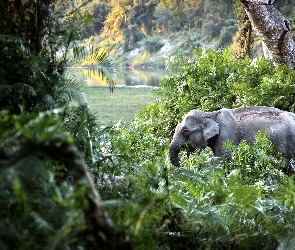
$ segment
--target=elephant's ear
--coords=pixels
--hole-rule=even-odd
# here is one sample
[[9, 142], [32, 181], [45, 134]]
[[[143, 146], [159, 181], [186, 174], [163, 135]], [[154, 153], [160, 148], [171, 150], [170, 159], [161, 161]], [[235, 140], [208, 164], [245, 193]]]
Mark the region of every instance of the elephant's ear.
[[204, 128], [203, 130], [203, 134], [204, 140], [207, 140], [213, 137], [214, 136], [219, 134], [219, 125], [217, 121], [215, 119], [211, 118], [207, 117], [209, 118], [205, 118]]

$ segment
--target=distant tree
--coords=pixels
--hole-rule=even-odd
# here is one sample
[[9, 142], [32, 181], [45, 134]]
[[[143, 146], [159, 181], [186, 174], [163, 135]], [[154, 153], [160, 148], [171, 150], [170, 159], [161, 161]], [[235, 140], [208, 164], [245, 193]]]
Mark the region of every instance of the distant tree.
[[152, 31], [154, 15], [155, 9], [158, 4], [160, 0], [148, 0], [150, 1], [142, 0], [137, 0], [134, 5], [133, 8], [131, 8], [128, 19], [128, 22], [133, 25], [135, 24], [141, 27], [142, 32], [146, 35], [151, 35]]
[[94, 6], [93, 13], [94, 25], [94, 29], [95, 33], [99, 34], [102, 30], [104, 25], [104, 21], [105, 21], [108, 14], [111, 10], [111, 7], [108, 5], [103, 3], [101, 4], [97, 4]]
[[211, 40], [220, 36], [221, 29], [225, 26], [225, 21], [224, 19], [219, 17], [219, 14], [214, 15], [208, 14], [207, 13], [203, 26], [203, 35], [209, 40]]
[[287, 17], [291, 24], [292, 23], [293, 23], [295, 19], [295, 12], [294, 8], [295, 6], [295, 2], [291, 0], [281, 0], [275, 3], [276, 7], [276, 8]]
[[155, 18], [154, 22], [155, 28], [161, 32], [169, 32], [170, 30], [170, 26], [169, 24], [172, 19], [173, 15], [171, 11], [166, 7], [161, 5], [158, 5], [155, 11]]
[[[216, 10], [221, 13], [222, 13], [224, 18], [231, 18], [233, 14], [234, 7], [233, 2], [232, 0], [209, 0], [211, 1], [207, 1], [207, 7], [209, 7], [209, 9], [211, 5], [211, 9], [211, 10], [216, 11]], [[212, 7], [213, 4], [213, 9]]]
[[139, 30], [138, 26], [136, 25], [130, 25], [122, 31], [122, 33], [124, 37], [124, 52], [126, 52], [134, 48], [136, 42], [140, 41], [144, 36]]
[[133, 1], [131, 0], [117, 1], [119, 0], [112, 0], [111, 2], [111, 6], [112, 8], [108, 15], [107, 15], [106, 19], [104, 23], [104, 27], [102, 32], [103, 36], [107, 36], [116, 34], [120, 32], [128, 26], [127, 21], [128, 14], [130, 9], [133, 5]]
[[228, 26], [230, 27], [224, 26], [221, 30], [219, 40], [217, 44], [216, 43], [216, 48], [223, 48], [230, 45], [233, 41], [233, 37], [237, 30], [236, 26]]
[[107, 16], [106, 20], [104, 24], [104, 35], [116, 34], [116, 33], [121, 31], [131, 25], [137, 25], [141, 30], [145, 34], [150, 35], [152, 31], [153, 26], [153, 22], [155, 9], [160, 0], [151, 0], [147, 1], [143, 0], [129, 0], [119, 1], [113, 0], [111, 3], [112, 9], [108, 16]]

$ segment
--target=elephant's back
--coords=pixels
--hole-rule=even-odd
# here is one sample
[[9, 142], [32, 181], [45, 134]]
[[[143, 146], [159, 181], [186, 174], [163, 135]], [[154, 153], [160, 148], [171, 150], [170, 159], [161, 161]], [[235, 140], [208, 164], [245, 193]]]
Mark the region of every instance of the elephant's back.
[[232, 110], [233, 113], [236, 118], [241, 119], [249, 117], [271, 117], [273, 118], [277, 116], [280, 116], [284, 111], [281, 110], [273, 107], [259, 106], [253, 106], [249, 107], [244, 107], [233, 109]]
[[272, 131], [280, 130], [284, 130], [288, 127], [288, 123], [284, 117], [287, 112], [280, 110], [276, 108], [260, 106], [254, 107], [245, 107], [232, 110], [236, 118], [239, 132], [239, 137], [246, 140], [246, 141], [251, 143], [254, 142], [256, 133], [263, 130], [268, 134], [272, 134], [271, 130]]
[[[234, 110], [234, 115], [238, 122], [242, 125], [249, 127], [249, 129], [256, 130], [260, 130], [264, 128], [281, 125], [283, 125], [287, 123], [286, 118], [286, 114], [288, 117], [288, 112], [280, 110], [280, 109], [269, 107], [259, 106], [255, 106], [257, 107], [249, 107], [239, 108]], [[294, 118], [295, 120], [295, 115]]]

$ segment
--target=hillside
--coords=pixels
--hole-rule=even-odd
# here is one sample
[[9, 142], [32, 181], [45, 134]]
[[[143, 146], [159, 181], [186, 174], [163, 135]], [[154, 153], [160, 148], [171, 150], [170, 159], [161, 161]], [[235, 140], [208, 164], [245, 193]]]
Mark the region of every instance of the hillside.
[[101, 39], [99, 36], [91, 37], [85, 41], [86, 44], [90, 44], [109, 48], [110, 58], [116, 65], [118, 65], [125, 67], [139, 67], [143, 68], [148, 67], [163, 67], [167, 58], [171, 56], [182, 56], [191, 57], [193, 49], [199, 46], [206, 47], [214, 47], [214, 42], [210, 43], [207, 43], [198, 38], [198, 32], [192, 33], [188, 33], [186, 30], [181, 32], [177, 32], [170, 35], [162, 35], [162, 34], [144, 37], [141, 41], [138, 41], [134, 47], [128, 51], [124, 51], [123, 47], [124, 45], [124, 41], [119, 35], [111, 38]]
[[[133, 66], [138, 67], [163, 67], [168, 56], [186, 56], [191, 57], [193, 49], [199, 46], [218, 49], [230, 46], [233, 54], [238, 51], [238, 27], [237, 16], [239, 16], [239, 20], [243, 19], [243, 13], [237, 13], [240, 11], [238, 5], [234, 6], [235, 1], [229, 0], [225, 1], [211, 0], [207, 1], [203, 0], [194, 1], [190, 0], [155, 0], [135, 1], [131, 0], [117, 1], [114, 0], [109, 2], [101, 0], [97, 0], [89, 4], [82, 8], [84, 15], [88, 17], [85, 26], [85, 33], [83, 38], [80, 42], [87, 45], [91, 44], [109, 48], [110, 57], [115, 64], [125, 67]], [[295, 4], [289, 0], [277, 3], [277, 7], [281, 12], [292, 24], [294, 14]], [[259, 39], [254, 37], [253, 50], [254, 56], [261, 55], [262, 51]]]

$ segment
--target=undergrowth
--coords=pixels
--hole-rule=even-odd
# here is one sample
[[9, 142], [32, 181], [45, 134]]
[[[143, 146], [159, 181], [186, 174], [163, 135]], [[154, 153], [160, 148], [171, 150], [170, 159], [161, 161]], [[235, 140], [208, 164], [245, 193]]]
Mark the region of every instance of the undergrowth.
[[[262, 59], [237, 61], [228, 50], [220, 51], [204, 50], [200, 48], [195, 51], [195, 62], [191, 64], [180, 58], [171, 58], [168, 65], [179, 70], [172, 77], [162, 80], [157, 93], [162, 99], [149, 105], [136, 115], [129, 126], [120, 125], [113, 127], [112, 139], [112, 151], [121, 156], [114, 162], [125, 180], [114, 187], [120, 193], [116, 197], [121, 205], [115, 207], [109, 206], [112, 216], [116, 218], [123, 215], [116, 225], [132, 234], [136, 249], [275, 249], [294, 238], [294, 185], [293, 176], [287, 176], [282, 171], [285, 165], [285, 160], [281, 153], [270, 142], [263, 133], [257, 135], [256, 143], [252, 146], [244, 142], [235, 147], [229, 142], [224, 146], [233, 153], [231, 161], [215, 158], [209, 149], [192, 155], [182, 152], [181, 157], [184, 167], [178, 168], [171, 166], [167, 157], [167, 151], [175, 127], [185, 113], [192, 109], [198, 108], [206, 111], [210, 111], [225, 107], [229, 108], [250, 105], [264, 105], [276, 107], [293, 112], [294, 72], [284, 67], [275, 70], [271, 63]], [[126, 213], [131, 215], [126, 217]]]
[[[120, 123], [106, 127], [100, 125], [85, 103], [78, 103], [69, 107], [58, 105], [54, 109], [32, 114], [15, 114], [1, 110], [0, 121], [2, 130], [0, 148], [1, 209], [0, 238], [0, 248], [8, 249], [92, 249], [99, 238], [104, 244], [95, 249], [116, 249], [117, 245], [124, 249], [274, 249], [291, 249], [295, 236], [294, 205], [294, 175], [285, 175], [282, 170], [285, 165], [285, 158], [270, 142], [263, 133], [259, 133], [253, 146], [243, 142], [235, 147], [228, 141], [224, 146], [231, 152], [232, 158], [228, 161], [214, 157], [210, 149], [191, 154], [181, 151], [182, 168], [173, 167], [168, 160], [168, 148], [176, 125], [189, 110], [197, 108], [206, 111], [250, 105], [267, 105], [290, 111], [294, 110], [294, 72], [284, 67], [275, 70], [271, 63], [262, 59], [236, 60], [227, 49], [222, 51], [204, 50], [198, 48], [195, 52], [195, 60], [192, 64], [184, 58], [170, 58], [168, 65], [175, 73], [172, 77], [162, 80], [156, 92], [160, 99], [141, 110], [128, 124]], [[84, 170], [90, 173], [92, 183], [100, 195], [109, 214], [109, 223], [113, 225], [113, 232], [106, 231], [93, 222], [94, 214], [88, 213], [94, 193], [78, 178]], [[87, 169], [78, 169], [82, 161], [76, 159], [82, 159]], [[75, 152], [79, 157], [73, 159], [69, 152]]]

